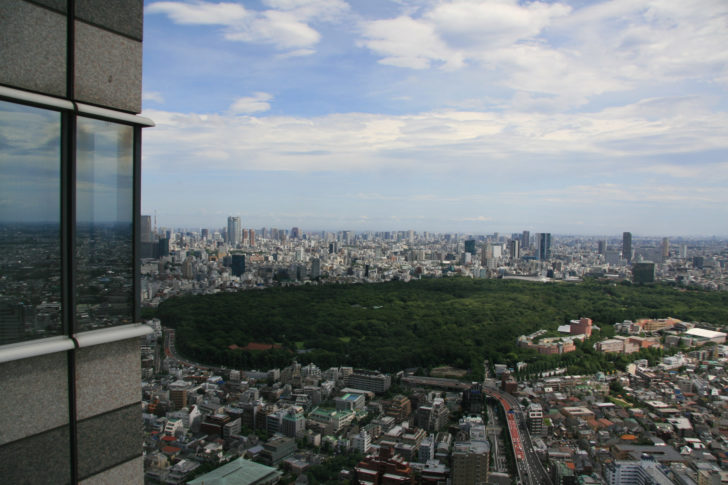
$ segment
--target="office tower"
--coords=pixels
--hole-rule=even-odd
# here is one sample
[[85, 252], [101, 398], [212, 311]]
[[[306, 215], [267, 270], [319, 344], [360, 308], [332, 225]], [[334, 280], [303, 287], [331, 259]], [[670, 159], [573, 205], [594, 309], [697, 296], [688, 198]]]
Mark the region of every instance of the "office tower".
[[232, 262], [231, 266], [232, 274], [239, 277], [243, 275], [246, 269], [245, 260], [245, 254], [232, 254]]
[[300, 239], [301, 237], [301, 232], [299, 228], [297, 227], [293, 227], [290, 232], [290, 238], [293, 239]]
[[680, 244], [679, 249], [679, 257], [682, 259], [686, 259], [687, 257], [687, 251], [688, 249], [687, 244]]
[[655, 262], [640, 262], [632, 265], [633, 283], [651, 283], [655, 281]]
[[160, 238], [158, 242], [158, 255], [161, 259], [161, 257], [169, 256], [170, 253], [169, 248], [169, 239], [165, 238]]
[[203, 240], [206, 240], [209, 236], [209, 230], [207, 229], [201, 229], [201, 236]]
[[321, 271], [320, 267], [321, 267], [319, 258], [315, 258], [312, 260], [311, 273], [311, 279], [316, 279], [320, 277], [321, 273]]
[[669, 239], [666, 237], [662, 239], [661, 249], [663, 262], [669, 258], [669, 249], [670, 251]]
[[518, 240], [512, 239], [509, 243], [509, 254], [511, 259], [519, 259], [520, 257], [520, 248], [519, 246], [520, 244]]
[[140, 225], [141, 241], [143, 243], [148, 242], [152, 242], [152, 229], [151, 216], [147, 215], [141, 215]]
[[551, 233], [538, 233], [538, 260], [546, 260], [550, 259], [551, 255]]
[[530, 247], [530, 232], [528, 231], [523, 231], [522, 236], [521, 243], [522, 249], [526, 250], [531, 248]]
[[632, 236], [631, 232], [623, 232], [622, 252], [622, 256], [626, 261], [631, 262], [632, 258]]
[[158, 256], [158, 250], [157, 243], [153, 240], [151, 216], [146, 215], [142, 215], [140, 221], [141, 256], [143, 258], [153, 258]]
[[477, 242], [473, 239], [469, 239], [464, 242], [464, 251], [471, 254], [471, 255], [475, 255], [476, 251], [475, 247]]
[[236, 245], [242, 243], [242, 230], [241, 221], [240, 217], [234, 216], [229, 216], [227, 219], [227, 240], [228, 244], [232, 245]]
[[598, 243], [598, 254], [605, 254], [607, 248], [607, 244], [606, 240], [599, 240]]
[[[140, 212], [141, 130], [154, 123], [133, 113], [141, 113], [142, 1], [88, 2], [4, 0], [0, 18], [0, 134], [14, 133], [0, 144], [0, 189], [4, 202], [0, 207], [0, 226], [16, 226], [17, 232], [0, 231], [4, 251], [18, 255], [0, 264], [0, 275], [16, 283], [0, 297], [2, 308], [43, 306], [52, 313], [41, 329], [26, 324], [21, 313], [0, 311], [15, 333], [0, 342], [0, 445], [0, 475], [3, 483], [143, 483], [139, 337], [151, 333], [152, 328], [134, 323], [140, 321], [140, 276], [139, 255], [142, 233]], [[23, 239], [36, 241], [32, 252], [22, 246]]]

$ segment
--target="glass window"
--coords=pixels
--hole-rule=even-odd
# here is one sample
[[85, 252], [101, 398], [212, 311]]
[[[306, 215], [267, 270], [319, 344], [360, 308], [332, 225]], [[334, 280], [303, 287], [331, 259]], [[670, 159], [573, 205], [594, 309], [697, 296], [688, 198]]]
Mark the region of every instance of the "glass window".
[[0, 101], [0, 345], [62, 333], [61, 302], [61, 237], [60, 233], [61, 141], [61, 115], [57, 112]]
[[79, 117], [77, 123], [76, 186], [76, 326], [79, 331], [133, 322], [133, 290], [134, 272], [133, 249], [133, 127], [105, 121]]

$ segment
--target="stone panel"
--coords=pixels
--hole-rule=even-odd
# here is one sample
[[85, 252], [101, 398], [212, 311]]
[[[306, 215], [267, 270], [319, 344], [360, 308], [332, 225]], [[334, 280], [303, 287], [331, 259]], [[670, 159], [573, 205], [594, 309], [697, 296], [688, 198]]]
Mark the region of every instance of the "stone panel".
[[66, 351], [46, 355], [7, 362], [0, 364], [0, 380], [3, 392], [0, 396], [0, 445], [69, 424], [67, 357]]
[[41, 485], [45, 484], [52, 485], [70, 483], [71, 473], [70, 469], [69, 432], [69, 426], [65, 426], [0, 446], [0, 477], [2, 477], [2, 483], [15, 484]]
[[76, 373], [77, 419], [81, 420], [125, 406], [140, 401], [141, 397], [141, 369], [139, 345], [139, 339], [135, 338], [83, 348], [77, 352], [76, 367]]
[[76, 20], [75, 79], [75, 97], [79, 101], [139, 114], [141, 110], [142, 71], [142, 43]]
[[79, 476], [82, 480], [103, 472], [141, 456], [143, 439], [141, 411], [141, 404], [137, 403], [126, 407], [82, 421], [78, 422], [78, 458]]
[[76, 0], [75, 9], [77, 18], [98, 26], [114, 31], [141, 41], [143, 34], [143, 2], [140, 0], [104, 0], [102, 3], [97, 0]]
[[66, 16], [41, 7], [19, 0], [0, 0], [0, 83], [24, 89], [57, 96], [66, 96]]
[[45, 6], [52, 9], [56, 10], [65, 14], [67, 11], [67, 6], [68, 0], [30, 0], [34, 3]]
[[143, 457], [139, 457], [110, 469], [92, 476], [80, 482], [81, 485], [111, 485], [139, 483], [144, 474], [143, 468], [144, 462]]

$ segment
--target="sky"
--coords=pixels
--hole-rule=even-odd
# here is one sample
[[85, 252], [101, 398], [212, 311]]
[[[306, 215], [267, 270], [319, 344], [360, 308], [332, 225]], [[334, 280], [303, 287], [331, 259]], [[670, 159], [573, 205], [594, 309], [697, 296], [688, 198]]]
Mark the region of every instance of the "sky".
[[529, 231], [559, 234], [616, 235], [628, 230], [637, 236], [728, 236], [728, 9], [725, 0], [516, 1], [512, 0], [337, 0], [145, 1], [143, 114], [157, 123], [144, 131], [142, 212], [157, 215], [157, 226], [219, 229], [230, 215], [241, 215], [243, 227], [299, 227], [305, 230], [408, 230], [481, 234]]

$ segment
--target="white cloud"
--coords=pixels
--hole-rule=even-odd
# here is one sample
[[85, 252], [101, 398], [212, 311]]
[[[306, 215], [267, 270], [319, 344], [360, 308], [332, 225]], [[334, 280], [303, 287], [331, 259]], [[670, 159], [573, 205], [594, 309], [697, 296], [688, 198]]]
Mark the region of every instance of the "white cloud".
[[548, 4], [536, 2], [521, 5], [516, 1], [493, 1], [489, 2], [467, 0], [441, 3], [422, 17], [436, 26], [438, 32], [452, 44], [467, 49], [481, 49], [486, 46], [489, 50], [497, 47], [508, 46], [516, 42], [535, 37], [556, 18], [566, 16], [572, 9], [560, 3]]
[[418, 21], [406, 16], [393, 19], [377, 20], [363, 24], [364, 35], [367, 39], [361, 44], [384, 56], [379, 62], [385, 64], [416, 69], [422, 69], [429, 68], [434, 63], [450, 69], [461, 67], [463, 63], [462, 54], [447, 47], [437, 34], [433, 25], [426, 22]]
[[173, 1], [154, 2], [145, 8], [145, 14], [153, 14], [160, 13], [168, 15], [169, 18], [176, 23], [190, 25], [222, 25], [233, 26], [247, 19], [250, 15], [243, 6], [235, 3], [211, 3], [199, 1], [192, 3], [185, 3]]
[[270, 104], [268, 101], [272, 100], [272, 95], [262, 92], [257, 92], [251, 97], [242, 97], [237, 99], [231, 106], [230, 111], [235, 114], [248, 114], [268, 111], [270, 108]]
[[242, 5], [231, 3], [214, 3], [198, 0], [190, 3], [169, 1], [152, 3], [146, 9], [146, 14], [166, 14], [174, 23], [190, 25], [217, 25], [223, 27], [224, 38], [228, 40], [272, 45], [279, 50], [292, 50], [297, 56], [306, 55], [314, 52], [311, 48], [319, 42], [321, 35], [309, 23], [313, 22], [332, 21], [347, 10], [348, 5], [340, 0], [269, 0], [264, 3], [272, 9], [258, 11], [245, 9]]
[[264, 4], [273, 9], [290, 12], [294, 13], [296, 17], [303, 20], [330, 21], [336, 20], [349, 10], [349, 6], [345, 1], [339, 0], [264, 0]]
[[142, 99], [144, 100], [153, 101], [157, 103], [164, 103], [164, 99], [163, 95], [159, 92], [153, 91], [144, 91], [142, 95]]
[[[452, 69], [469, 68], [489, 82], [523, 93], [554, 96], [546, 106], [543, 99], [530, 106], [554, 110], [561, 110], [585, 104], [596, 95], [637, 89], [655, 82], [691, 80], [695, 79], [724, 83], [728, 78], [728, 50], [717, 47], [728, 44], [728, 3], [708, 0], [622, 0], [602, 1], [574, 8], [562, 3], [531, 2], [524, 3], [513, 0], [452, 0], [438, 2], [415, 13], [408, 6], [401, 9], [408, 14], [389, 19], [368, 21], [363, 24], [361, 44], [379, 56], [381, 63], [413, 69], [443, 68]], [[529, 100], [522, 94], [514, 102], [522, 103]]]
[[[617, 173], [624, 177], [670, 177], [695, 170], [710, 174], [709, 164], [700, 162], [700, 152], [728, 149], [725, 127], [728, 123], [728, 114], [705, 111], [700, 105], [684, 99], [675, 102], [681, 106], [679, 111], [664, 111], [661, 118], [653, 119], [641, 113], [640, 103], [595, 112], [552, 115], [508, 112], [438, 111], [409, 115], [391, 115], [347, 113], [308, 118], [288, 116], [235, 116], [240, 113], [254, 114], [268, 109], [271, 96], [265, 92], [239, 99], [231, 108], [230, 115], [205, 115], [150, 111], [144, 113], [156, 121], [157, 127], [145, 134], [145, 162], [153, 165], [174, 159], [176, 167], [197, 165], [201, 158], [190, 154], [216, 153], [205, 161], [206, 166], [226, 170], [278, 170], [308, 172], [321, 171], [393, 171], [478, 176], [516, 180], [523, 177], [547, 176], [551, 179], [581, 177], [614, 178]], [[663, 155], [671, 155], [673, 162], [658, 161]], [[655, 104], [655, 99], [642, 103]], [[669, 104], [666, 99], [656, 104]]]

